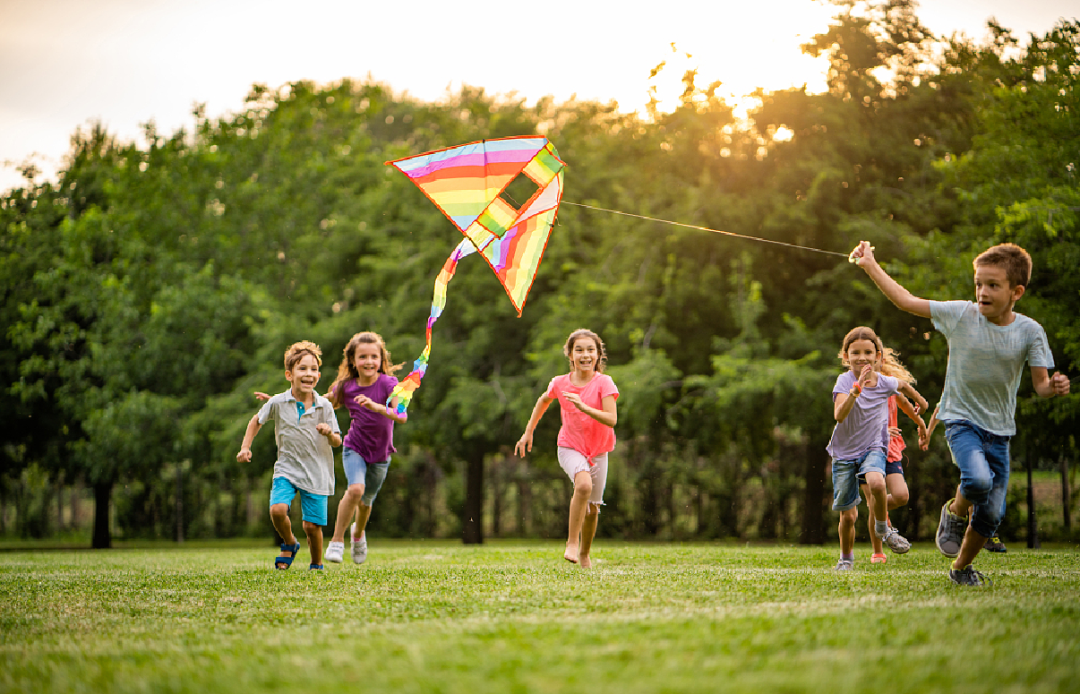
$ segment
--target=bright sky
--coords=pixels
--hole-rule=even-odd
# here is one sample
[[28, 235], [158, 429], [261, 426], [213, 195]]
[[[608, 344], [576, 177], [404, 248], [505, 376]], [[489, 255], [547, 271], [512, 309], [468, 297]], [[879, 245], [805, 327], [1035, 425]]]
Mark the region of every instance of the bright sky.
[[[191, 123], [194, 103], [205, 103], [212, 117], [238, 109], [253, 82], [276, 87], [299, 78], [328, 83], [345, 77], [372, 78], [418, 97], [433, 100], [467, 83], [494, 93], [516, 92], [532, 101], [544, 95], [617, 101], [625, 111], [638, 110], [648, 99], [649, 71], [663, 60], [669, 63], [662, 75], [675, 82], [687, 68], [699, 69], [699, 83], [722, 80], [721, 94], [739, 97], [760, 86], [770, 91], [805, 84], [813, 92], [824, 87], [824, 63], [800, 54], [799, 45], [826, 28], [835, 8], [818, 0], [773, 0], [767, 4], [732, 0], [606, 0], [552, 0], [532, 3], [501, 0], [420, 0], [376, 3], [354, 0], [63, 0], [0, 0], [0, 166], [0, 191], [22, 184], [14, 165], [31, 158], [50, 178], [61, 164], [74, 130], [97, 118], [122, 139], [138, 139], [142, 123], [152, 119], [166, 134]], [[932, 31], [946, 35], [958, 30], [978, 39], [985, 36], [985, 19], [993, 16], [1020, 36], [1049, 30], [1058, 18], [1080, 15], [1076, 0], [924, 0], [918, 15]], [[674, 96], [676, 87], [660, 81], [661, 96]]]

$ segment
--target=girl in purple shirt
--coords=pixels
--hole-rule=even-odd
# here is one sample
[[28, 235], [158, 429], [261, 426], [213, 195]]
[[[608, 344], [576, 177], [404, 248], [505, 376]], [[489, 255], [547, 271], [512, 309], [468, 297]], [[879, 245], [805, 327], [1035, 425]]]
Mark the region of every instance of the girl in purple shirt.
[[343, 350], [343, 359], [327, 397], [336, 409], [344, 405], [349, 412], [351, 421], [344, 443], [342, 461], [349, 485], [339, 504], [334, 533], [325, 554], [325, 560], [339, 564], [343, 560], [345, 527], [350, 525], [352, 558], [355, 564], [364, 563], [367, 555], [366, 526], [374, 500], [385, 479], [393, 451], [393, 426], [407, 421], [407, 415], [396, 413], [396, 401], [387, 406], [387, 399], [399, 380], [391, 374], [401, 367], [392, 364], [390, 354], [381, 336], [373, 332], [360, 332], [353, 336]]

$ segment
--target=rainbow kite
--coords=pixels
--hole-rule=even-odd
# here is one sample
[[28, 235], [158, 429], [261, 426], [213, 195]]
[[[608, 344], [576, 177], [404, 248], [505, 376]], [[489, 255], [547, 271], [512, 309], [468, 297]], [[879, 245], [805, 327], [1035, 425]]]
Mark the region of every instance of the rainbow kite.
[[[426, 332], [426, 347], [414, 364], [414, 369], [391, 393], [386, 404], [398, 398], [397, 413], [404, 414], [427, 369], [431, 348], [432, 328], [445, 306], [447, 285], [454, 275], [459, 259], [478, 251], [492, 268], [520, 316], [545, 250], [561, 197], [565, 163], [559, 159], [556, 149], [546, 138], [525, 136], [481, 141], [387, 162], [409, 177], [466, 237], [449, 256], [435, 281], [433, 301]], [[500, 195], [521, 174], [538, 186], [535, 192], [519, 209]]]

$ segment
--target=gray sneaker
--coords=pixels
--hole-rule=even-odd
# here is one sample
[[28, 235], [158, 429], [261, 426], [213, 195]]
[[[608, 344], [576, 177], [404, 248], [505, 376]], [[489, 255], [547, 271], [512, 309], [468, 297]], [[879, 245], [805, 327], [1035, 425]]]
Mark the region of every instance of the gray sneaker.
[[910, 549], [911, 545], [909, 541], [898, 533], [894, 528], [889, 527], [885, 535], [882, 540], [894, 553], [899, 554], [907, 553]]
[[950, 569], [949, 574], [950, 580], [955, 584], [959, 585], [980, 587], [993, 585], [993, 581], [973, 568], [973, 564], [963, 569]]
[[958, 556], [968, 524], [968, 519], [959, 517], [948, 510], [953, 500], [951, 498], [942, 508], [939, 524], [936, 535], [936, 545], [941, 553], [947, 557], [954, 558]]
[[850, 560], [840, 559], [837, 564], [835, 568], [836, 571], [849, 571], [853, 570], [853, 561]]
[[361, 564], [366, 561], [368, 548], [367, 546], [366, 535], [360, 541], [356, 540], [355, 531], [356, 528], [355, 523], [351, 526], [350, 533], [352, 539], [351, 543], [351, 555], [352, 559], [355, 564]]

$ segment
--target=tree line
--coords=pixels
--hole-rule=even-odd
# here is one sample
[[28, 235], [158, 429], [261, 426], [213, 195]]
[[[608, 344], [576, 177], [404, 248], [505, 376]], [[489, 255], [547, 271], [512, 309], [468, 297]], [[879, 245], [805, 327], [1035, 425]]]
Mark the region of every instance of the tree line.
[[[346, 340], [361, 329], [378, 331], [406, 370], [422, 349], [434, 277], [461, 234], [387, 160], [476, 140], [539, 133], [554, 141], [567, 165], [565, 200], [845, 254], [860, 240], [870, 240], [891, 273], [921, 297], [970, 298], [972, 257], [991, 243], [1013, 240], [1033, 254], [1033, 281], [1017, 309], [1045, 326], [1059, 370], [1074, 376], [1080, 363], [1080, 185], [1080, 23], [1069, 19], [1023, 41], [992, 21], [989, 41], [935, 37], [920, 24], [909, 0], [840, 5], [835, 21], [803, 49], [829, 58], [828, 92], [763, 91], [745, 120], [692, 70], [674, 112], [624, 113], [614, 103], [493, 95], [469, 86], [437, 102], [420, 101], [371, 81], [253, 87], [240, 109], [216, 119], [196, 107], [191, 127], [163, 134], [148, 122], [140, 142], [120, 142], [99, 125], [75, 132], [66, 164], [55, 180], [40, 181], [28, 170], [25, 185], [0, 196], [0, 367], [8, 394], [1, 401], [0, 498], [14, 506], [19, 535], [47, 534], [58, 490], [84, 484], [95, 497], [94, 547], [109, 546], [114, 530], [128, 537], [226, 536], [269, 531], [264, 505], [275, 453], [271, 436], [257, 440], [250, 464], [234, 460], [244, 425], [257, 406], [251, 392], [283, 390], [281, 354], [296, 339], [317, 341], [325, 353], [323, 389], [329, 384]], [[779, 538], [821, 543], [831, 523], [824, 448], [833, 425], [828, 395], [840, 367], [836, 354], [847, 329], [867, 324], [900, 354], [931, 404], [940, 396], [946, 361], [946, 341], [929, 323], [892, 308], [858, 269], [835, 256], [697, 232], [563, 204], [523, 316], [519, 318], [488, 267], [476, 257], [461, 262], [435, 333], [430, 371], [395, 439], [399, 451], [371, 522], [375, 533], [405, 536], [559, 535], [569, 486], [555, 463], [556, 417], [541, 422], [536, 453], [523, 462], [510, 452], [540, 389], [567, 367], [559, 346], [572, 329], [589, 326], [606, 340], [611, 375], [623, 394], [602, 533], [625, 538]], [[1061, 471], [1067, 520], [1078, 418], [1075, 398], [1038, 401], [1023, 384], [1013, 453], [1018, 465]], [[957, 478], [943, 441], [920, 453], [908, 425], [910, 504], [893, 519], [909, 537], [926, 537]], [[1016, 497], [1007, 529], [1019, 532]]]

